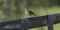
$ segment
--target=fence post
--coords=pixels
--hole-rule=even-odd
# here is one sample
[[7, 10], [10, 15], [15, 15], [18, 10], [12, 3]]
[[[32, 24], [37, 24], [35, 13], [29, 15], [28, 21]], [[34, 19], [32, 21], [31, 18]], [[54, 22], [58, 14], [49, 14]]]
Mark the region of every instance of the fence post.
[[22, 21], [21, 19], [21, 30], [28, 30], [28, 20], [27, 19], [23, 19]]
[[48, 26], [48, 30], [53, 30], [53, 20], [55, 20], [54, 16], [52, 15], [48, 15], [47, 20]]

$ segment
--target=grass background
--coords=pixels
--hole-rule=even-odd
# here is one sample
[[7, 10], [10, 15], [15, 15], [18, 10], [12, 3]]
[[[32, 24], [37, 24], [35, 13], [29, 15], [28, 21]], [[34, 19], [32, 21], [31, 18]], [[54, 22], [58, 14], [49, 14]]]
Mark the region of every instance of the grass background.
[[[30, 7], [30, 10], [34, 12], [36, 15], [37, 16], [30, 16], [31, 17], [42, 16], [53, 14], [55, 14], [60, 13], [60, 7], [58, 6], [54, 6], [50, 7], [46, 7], [48, 8], [40, 7], [36, 8], [38, 7]], [[27, 18], [30, 17], [23, 12], [24, 16], [23, 18]]]

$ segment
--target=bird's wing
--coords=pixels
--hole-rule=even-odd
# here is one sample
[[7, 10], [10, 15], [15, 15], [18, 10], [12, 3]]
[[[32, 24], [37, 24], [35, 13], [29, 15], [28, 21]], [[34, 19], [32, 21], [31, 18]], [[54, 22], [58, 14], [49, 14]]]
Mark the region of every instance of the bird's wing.
[[30, 11], [29, 12], [30, 14], [35, 15], [34, 12]]

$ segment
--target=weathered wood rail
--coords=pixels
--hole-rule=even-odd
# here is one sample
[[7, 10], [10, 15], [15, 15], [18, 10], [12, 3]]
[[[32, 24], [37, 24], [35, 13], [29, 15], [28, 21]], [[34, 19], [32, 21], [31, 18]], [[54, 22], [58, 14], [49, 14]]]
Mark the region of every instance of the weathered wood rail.
[[[14, 30], [19, 30], [24, 27], [25, 29], [26, 30], [28, 29], [26, 28], [31, 29], [29, 28], [34, 28], [43, 26], [47, 26], [47, 19], [48, 15], [45, 16], [35, 17], [23, 19], [14, 20], [10, 21], [4, 21], [0, 22], [0, 30], [11, 30], [9, 29]], [[55, 20], [53, 20], [54, 24], [59, 23], [60, 21], [60, 14], [53, 14]], [[29, 26], [29, 27], [28, 28], [28, 26]]]

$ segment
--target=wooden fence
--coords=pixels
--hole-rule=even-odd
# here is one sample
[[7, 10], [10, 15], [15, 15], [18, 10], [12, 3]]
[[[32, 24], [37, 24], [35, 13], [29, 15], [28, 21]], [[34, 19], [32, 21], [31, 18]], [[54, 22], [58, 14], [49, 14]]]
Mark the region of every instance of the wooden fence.
[[24, 19], [21, 19], [9, 21], [5, 20], [7, 21], [0, 21], [0, 30], [27, 30], [33, 28], [45, 26], [48, 26], [48, 30], [53, 30], [53, 24], [59, 23], [60, 21], [60, 14], [52, 14], [54, 15], [49, 15], [37, 17], [28, 18]]

